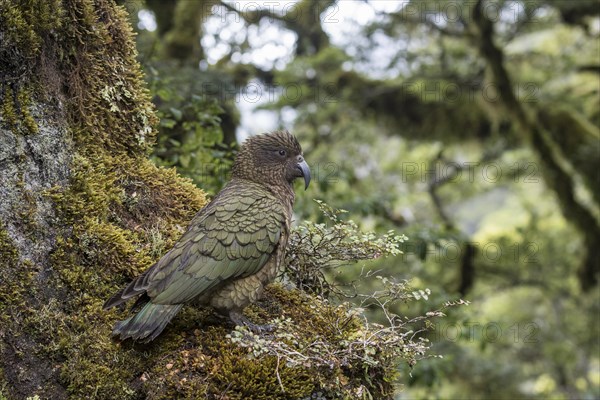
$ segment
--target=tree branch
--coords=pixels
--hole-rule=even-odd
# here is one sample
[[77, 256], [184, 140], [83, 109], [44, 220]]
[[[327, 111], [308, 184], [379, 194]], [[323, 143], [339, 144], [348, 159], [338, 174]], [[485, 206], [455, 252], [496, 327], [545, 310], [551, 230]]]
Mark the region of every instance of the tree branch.
[[249, 24], [257, 24], [264, 18], [269, 18], [280, 21], [285, 22], [284, 16], [273, 13], [266, 8], [262, 8], [254, 10], [250, 12], [246, 12], [239, 10], [226, 2], [221, 0], [218, 4], [223, 7], [228, 11], [237, 13], [241, 17]]
[[[441, 150], [433, 161], [433, 164], [443, 162], [448, 167], [443, 170], [449, 172], [442, 176], [437, 175], [438, 168], [434, 168], [435, 174], [432, 180], [428, 181], [428, 192], [437, 211], [447, 230], [455, 230], [455, 224], [445, 211], [440, 197], [437, 192], [440, 187], [454, 179], [462, 171], [470, 167], [470, 163], [458, 164], [460, 163], [450, 162], [443, 157], [443, 153]], [[474, 262], [477, 249], [475, 245], [465, 240], [461, 261], [459, 274], [460, 278], [458, 289], [459, 293], [464, 296], [469, 292], [473, 285], [475, 280], [475, 266]], [[504, 147], [493, 149], [485, 153], [477, 165], [496, 159], [502, 154]]]
[[593, 214], [574, 197], [575, 182], [568, 170], [560, 160], [557, 155], [558, 150], [549, 133], [545, 130], [535, 114], [526, 109], [525, 105], [519, 102], [512, 89], [512, 83], [508, 73], [504, 66], [504, 54], [493, 42], [493, 22], [484, 14], [484, 0], [478, 0], [472, 12], [474, 27], [478, 33], [476, 36], [479, 52], [486, 62], [500, 95], [501, 102], [507, 113], [516, 123], [520, 132], [524, 133], [527, 139], [538, 154], [546, 184], [556, 193], [562, 212], [566, 219], [572, 222], [584, 236], [587, 251], [580, 272], [580, 286], [585, 290], [589, 289], [598, 283], [598, 274], [600, 270], [600, 261], [597, 249], [600, 242], [600, 227]]

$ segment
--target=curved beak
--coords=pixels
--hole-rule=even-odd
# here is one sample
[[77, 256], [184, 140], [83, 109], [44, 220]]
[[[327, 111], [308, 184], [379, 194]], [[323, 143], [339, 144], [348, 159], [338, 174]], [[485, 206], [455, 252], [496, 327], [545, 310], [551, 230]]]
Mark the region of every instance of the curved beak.
[[308, 187], [311, 179], [311, 177], [310, 169], [307, 163], [303, 160], [302, 161], [298, 163], [297, 167], [300, 171], [305, 183], [305, 191]]

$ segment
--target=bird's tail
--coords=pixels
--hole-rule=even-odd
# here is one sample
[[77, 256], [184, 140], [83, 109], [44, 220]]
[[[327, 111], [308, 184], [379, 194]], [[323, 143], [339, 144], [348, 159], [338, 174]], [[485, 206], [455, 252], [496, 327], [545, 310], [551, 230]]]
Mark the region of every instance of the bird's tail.
[[183, 304], [166, 305], [162, 304], [154, 304], [149, 302], [136, 314], [131, 317], [116, 324], [112, 332], [113, 336], [119, 336], [121, 340], [129, 338], [146, 342], [152, 341], [162, 332], [170, 320], [178, 313]]

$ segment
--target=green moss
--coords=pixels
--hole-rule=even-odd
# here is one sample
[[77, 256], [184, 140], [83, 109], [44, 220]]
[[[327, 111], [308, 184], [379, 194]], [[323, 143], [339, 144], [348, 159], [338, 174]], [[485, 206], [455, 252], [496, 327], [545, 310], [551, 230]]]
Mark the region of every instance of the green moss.
[[14, 245], [8, 233], [5, 228], [0, 225], [0, 264], [10, 266], [15, 265], [18, 259], [18, 251]]
[[[64, 218], [72, 224], [72, 235], [60, 239], [51, 263], [56, 266], [55, 285], [69, 290], [69, 299], [60, 318], [49, 316], [50, 321], [60, 319], [65, 325], [51, 336], [59, 339], [45, 346], [51, 356], [65, 358], [61, 371], [61, 378], [74, 398], [88, 397], [93, 392], [97, 398], [137, 398], [140, 394], [131, 385], [157, 357], [164, 357], [182, 340], [176, 336], [150, 349], [137, 346], [122, 346], [111, 339], [110, 331], [115, 321], [124, 317], [115, 311], [102, 311], [102, 303], [125, 281], [145, 270], [164, 253], [164, 248], [175, 241], [196, 211], [205, 203], [204, 195], [187, 180], [177, 177], [174, 171], [158, 168], [142, 157], [132, 158], [124, 155], [117, 157], [98, 151], [92, 156], [75, 155], [72, 165], [71, 185], [65, 189], [55, 188], [48, 191]], [[161, 227], [162, 249], [155, 249], [156, 227]]]
[[[319, 393], [326, 398], [357, 398], [359, 393], [369, 393], [375, 398], [386, 398], [391, 395], [393, 386], [385, 381], [391, 378], [390, 371], [375, 369], [369, 371], [360, 364], [336, 363], [335, 352], [343, 353], [345, 342], [360, 332], [362, 325], [356, 317], [348, 313], [348, 306], [335, 307], [317, 298], [295, 290], [287, 290], [277, 283], [267, 287], [264, 300], [247, 308], [245, 313], [256, 322], [266, 323], [282, 317], [291, 319], [293, 328], [287, 332], [282, 332], [284, 339], [297, 350], [318, 344], [333, 354], [323, 354], [324, 358], [331, 360], [331, 365], [324, 366], [308, 358], [303, 365], [288, 365], [283, 357], [266, 354], [254, 356], [251, 348], [241, 346], [229, 336], [231, 327], [210, 324], [210, 318], [186, 315], [172, 329], [184, 329], [188, 332], [178, 350], [169, 354], [143, 375], [144, 388], [149, 399], [195, 398], [264, 399], [301, 399]], [[200, 322], [201, 326], [194, 328], [193, 319]]]
[[148, 398], [157, 399], [215, 397], [224, 396], [231, 399], [259, 399], [300, 398], [311, 393], [314, 385], [306, 371], [279, 366], [279, 372], [286, 394], [282, 391], [276, 375], [277, 367], [277, 360], [272, 358], [254, 360], [247, 357], [247, 352], [226, 338], [228, 331], [220, 326], [210, 326], [196, 329], [191, 337], [186, 338], [186, 344], [156, 364], [154, 368], [142, 377]]
[[1, 109], [2, 111], [2, 116], [9, 126], [14, 129], [17, 124], [17, 114], [15, 110], [15, 106], [12, 100], [13, 92], [11, 88], [7, 88], [5, 91], [5, 95], [2, 99]]
[[0, 224], [0, 265], [3, 265], [0, 269], [0, 281], [3, 285], [0, 291], [0, 322], [7, 321], [9, 316], [7, 310], [15, 305], [21, 305], [29, 284], [33, 276], [29, 270], [30, 264], [27, 263], [19, 264], [19, 252], [8, 233]]
[[[16, 56], [19, 61], [22, 59], [34, 59], [39, 53], [42, 39], [32, 20], [34, 16], [31, 12], [31, 3], [23, 2], [17, 7], [6, 2], [0, 3], [0, 22], [5, 26], [11, 26], [11, 29], [4, 31], [2, 46], [2, 49], [6, 51], [12, 47], [18, 47], [22, 49]], [[39, 15], [38, 22], [47, 21], [45, 16]], [[10, 62], [8, 59], [3, 62]]]
[[30, 91], [20, 87], [15, 94], [14, 89], [8, 86], [5, 90], [5, 95], [0, 100], [0, 109], [3, 118], [14, 133], [33, 134], [38, 133], [39, 129], [29, 109], [31, 102], [31, 95]]
[[[0, 271], [3, 289], [0, 293], [1, 321], [6, 333], [28, 335], [37, 345], [29, 350], [60, 367], [60, 380], [74, 398], [126, 398], [141, 397], [133, 383], [152, 362], [154, 358], [172, 351], [181, 341], [176, 337], [150, 349], [135, 346], [123, 347], [111, 339], [110, 330], [118, 315], [118, 311], [104, 312], [101, 303], [125, 280], [149, 267], [180, 234], [193, 215], [206, 201], [203, 193], [173, 171], [157, 168], [146, 159], [154, 134], [155, 115], [136, 60], [132, 33], [123, 10], [111, 1], [68, 0], [64, 1], [24, 0], [0, 5], [1, 53], [13, 55], [0, 60], [1, 71], [18, 71], [13, 80], [14, 85], [3, 87], [4, 95], [0, 101], [3, 121], [13, 128], [33, 133], [38, 129], [29, 112], [33, 99], [30, 92], [43, 86], [46, 92], [36, 90], [37, 100], [63, 98], [75, 150], [70, 167], [70, 181], [68, 187], [54, 187], [44, 193], [55, 204], [58, 219], [65, 229], [57, 239], [50, 263], [52, 273], [42, 288], [35, 279], [37, 266], [25, 263], [18, 265], [18, 254], [6, 230], [0, 230], [0, 257], [3, 267]], [[30, 207], [20, 211], [22, 220], [33, 220]], [[50, 77], [55, 82], [39, 82], [40, 77]], [[53, 92], [68, 87], [68, 93]], [[8, 315], [20, 315], [12, 320]]]
[[0, 265], [3, 265], [0, 269], [0, 282], [2, 282], [2, 290], [0, 290], [0, 323], [4, 324], [8, 323], [9, 316], [7, 310], [14, 304], [21, 304], [25, 288], [18, 283], [21, 276], [17, 276], [18, 270], [18, 263], [19, 253], [8, 233], [0, 223]]
[[29, 109], [31, 102], [31, 93], [28, 93], [26, 90], [20, 89], [17, 95], [17, 98], [20, 108], [22, 123], [27, 133], [34, 134], [39, 132], [39, 128], [32, 115]]
[[[21, 335], [23, 328], [20, 324], [24, 316], [33, 314], [35, 310], [27, 306], [27, 297], [34, 286], [35, 271], [30, 260], [19, 261], [20, 253], [8, 232], [0, 223], [0, 277], [1, 288], [0, 293], [0, 324], [3, 335]], [[9, 360], [0, 363], [0, 398], [10, 398], [10, 383], [7, 379], [6, 374], [7, 368], [15, 368]], [[4, 341], [0, 341], [0, 353], [3, 359], [8, 350]], [[17, 327], [16, 333], [13, 331], [12, 327]]]
[[29, 109], [32, 102], [32, 92], [42, 87], [48, 82], [40, 82], [36, 79], [30, 79], [38, 65], [44, 40], [49, 34], [50, 30], [55, 29], [60, 25], [61, 8], [58, 0], [44, 1], [21, 1], [18, 5], [10, 2], [0, 2], [0, 26], [9, 26], [10, 29], [2, 30], [2, 41], [0, 45], [0, 68], [3, 72], [3, 78], [0, 84], [0, 90], [3, 94], [0, 100], [0, 108], [3, 118], [15, 133], [32, 134], [37, 133], [39, 129]]

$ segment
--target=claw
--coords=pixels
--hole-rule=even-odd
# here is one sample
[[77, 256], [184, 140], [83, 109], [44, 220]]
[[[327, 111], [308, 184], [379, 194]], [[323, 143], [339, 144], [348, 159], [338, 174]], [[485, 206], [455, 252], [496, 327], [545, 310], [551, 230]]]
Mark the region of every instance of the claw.
[[245, 326], [251, 331], [255, 333], [259, 333], [270, 332], [275, 329], [275, 325], [271, 324], [256, 324], [252, 322], [246, 317], [242, 314], [236, 311], [231, 311], [229, 314], [230, 319], [238, 326]]

